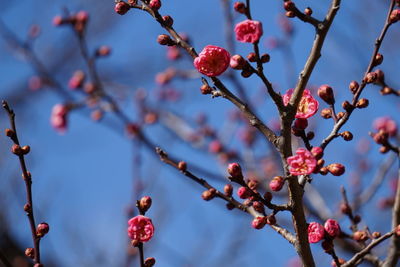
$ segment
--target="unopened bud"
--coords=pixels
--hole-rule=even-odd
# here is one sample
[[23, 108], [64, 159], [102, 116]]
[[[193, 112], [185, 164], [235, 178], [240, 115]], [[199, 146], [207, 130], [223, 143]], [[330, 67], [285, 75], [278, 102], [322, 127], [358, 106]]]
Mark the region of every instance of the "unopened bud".
[[323, 151], [324, 150], [320, 147], [313, 147], [311, 150], [312, 155], [317, 159], [317, 160], [322, 158], [324, 154]]
[[400, 20], [400, 10], [398, 9], [394, 9], [391, 13], [389, 17], [389, 23], [395, 23]]
[[260, 59], [262, 63], [268, 63], [270, 60], [270, 55], [268, 54], [263, 54]]
[[280, 176], [277, 176], [273, 178], [269, 184], [269, 186], [271, 190], [276, 192], [281, 190], [284, 184], [284, 178]]
[[322, 247], [326, 253], [331, 253], [334, 247], [332, 240], [324, 240], [321, 244]]
[[338, 112], [336, 116], [338, 120], [340, 119], [345, 115], [344, 112]]
[[353, 94], [358, 90], [359, 86], [359, 85], [356, 81], [352, 81], [349, 85], [349, 88]]
[[30, 146], [26, 145], [27, 146], [23, 146], [21, 149], [23, 154], [25, 155], [29, 153], [30, 151]]
[[230, 184], [226, 184], [224, 187], [224, 192], [226, 196], [231, 197], [233, 192], [233, 186]]
[[117, 3], [116, 4], [114, 8], [115, 12], [121, 15], [123, 15], [127, 13], [129, 11], [130, 7], [126, 2], [121, 1]]
[[276, 223], [276, 219], [275, 215], [271, 214], [267, 216], [267, 224], [271, 225], [275, 225]]
[[5, 131], [5, 135], [8, 137], [13, 137], [15, 133], [14, 132], [13, 130], [7, 128]]
[[345, 141], [351, 141], [353, 138], [353, 134], [351, 132], [347, 131], [344, 132], [340, 134]]
[[213, 188], [211, 188], [207, 190], [202, 193], [202, 198], [207, 201], [208, 201], [214, 198], [216, 194], [216, 190]]
[[330, 173], [335, 176], [340, 176], [345, 173], [345, 168], [342, 164], [336, 163], [335, 163], [328, 165], [327, 168]]
[[252, 204], [254, 209], [258, 212], [260, 213], [264, 213], [265, 212], [264, 205], [260, 202], [258, 201], [254, 201]]
[[239, 179], [243, 178], [242, 170], [240, 165], [237, 163], [230, 163], [228, 166], [227, 170], [229, 174], [232, 178]]
[[173, 20], [171, 16], [167, 15], [165, 16], [162, 17], [162, 18], [164, 22], [164, 24], [168, 27], [172, 27], [173, 23]]
[[343, 214], [350, 215], [352, 212], [352, 210], [350, 206], [346, 203], [341, 203], [340, 208], [340, 209]]
[[253, 52], [252, 52], [247, 55], [247, 59], [251, 62], [256, 62], [257, 58], [256, 54]]
[[252, 196], [253, 192], [249, 189], [246, 187], [239, 187], [237, 193], [238, 197], [242, 199], [246, 199]]
[[267, 222], [266, 223], [266, 218], [264, 217], [257, 217], [253, 219], [252, 223], [252, 227], [256, 229], [261, 229], [265, 226]]
[[229, 210], [233, 210], [235, 207], [236, 206], [232, 203], [230, 202], [226, 204], [226, 208]]
[[355, 231], [353, 235], [353, 239], [358, 242], [363, 242], [369, 240], [368, 235], [366, 231]]
[[264, 198], [266, 202], [271, 202], [273, 197], [272, 193], [267, 191], [264, 195]]
[[176, 43], [171, 39], [169, 35], [165, 34], [162, 34], [157, 37], [157, 42], [161, 45], [172, 45]]
[[30, 204], [26, 203], [23, 208], [25, 212], [30, 213], [32, 211], [31, 206]]
[[186, 172], [187, 167], [187, 163], [184, 161], [180, 161], [178, 164], [178, 168], [179, 170], [184, 172], [185, 170]]
[[141, 198], [139, 202], [139, 207], [140, 211], [145, 212], [149, 210], [152, 204], [152, 200], [150, 196], [145, 196]]
[[233, 55], [230, 60], [230, 67], [237, 70], [241, 70], [248, 64], [246, 60], [240, 55]]
[[373, 232], [372, 235], [373, 238], [376, 239], [380, 237], [381, 235], [381, 233], [379, 232]]
[[239, 13], [244, 14], [246, 11], [246, 5], [242, 2], [235, 2], [234, 5], [234, 10]]
[[43, 222], [39, 224], [38, 225], [36, 231], [36, 235], [39, 237], [43, 237], [45, 235], [49, 232], [49, 225], [47, 223]]
[[358, 100], [356, 104], [356, 107], [362, 109], [360, 108], [364, 108], [368, 107], [369, 104], [369, 100], [365, 98], [362, 98]]
[[330, 108], [325, 108], [321, 110], [321, 116], [325, 119], [333, 118], [332, 117], [332, 112]]
[[144, 262], [145, 267], [150, 267], [154, 266], [156, 261], [154, 257], [148, 257], [150, 258], [146, 258]]
[[14, 144], [11, 149], [12, 153], [19, 156], [23, 155], [23, 154], [22, 150], [20, 146], [16, 144]]
[[311, 8], [309, 7], [308, 7], [304, 10], [304, 14], [307, 16], [311, 16], [313, 12]]
[[374, 83], [377, 79], [377, 74], [374, 72], [370, 72], [365, 76], [364, 81], [367, 83]]
[[335, 100], [333, 90], [329, 85], [323, 85], [319, 87], [318, 92], [318, 96], [322, 99], [328, 104], [331, 105], [335, 103]]
[[400, 224], [396, 226], [398, 227], [395, 228], [395, 235], [400, 237]]
[[291, 18], [295, 17], [295, 13], [292, 11], [287, 11], [285, 14], [286, 17]]
[[34, 257], [34, 248], [26, 248], [25, 253], [26, 256], [33, 259]]
[[384, 59], [382, 54], [378, 53], [377, 53], [374, 60], [374, 66], [378, 66], [378, 65], [382, 64], [383, 60]]
[[286, 11], [290, 11], [294, 9], [295, 7], [295, 3], [291, 1], [287, 1], [285, 2], [284, 3], [284, 8]]
[[346, 100], [346, 102], [345, 100], [342, 104], [343, 109], [347, 111], [349, 111], [353, 109], [354, 108], [350, 103], [350, 102]]
[[203, 84], [200, 88], [200, 90], [203, 95], [210, 94], [212, 93], [212, 89], [209, 85], [205, 84]]

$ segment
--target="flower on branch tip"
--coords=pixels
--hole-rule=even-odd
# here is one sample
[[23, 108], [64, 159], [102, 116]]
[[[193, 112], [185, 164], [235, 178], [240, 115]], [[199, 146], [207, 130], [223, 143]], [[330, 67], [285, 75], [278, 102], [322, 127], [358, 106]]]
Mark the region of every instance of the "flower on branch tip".
[[309, 174], [313, 172], [317, 164], [317, 161], [311, 152], [304, 148], [298, 148], [296, 151], [296, 155], [294, 155], [290, 157], [288, 157], [287, 162], [289, 166], [289, 170], [292, 175], [305, 175]]
[[[298, 106], [297, 111], [295, 117], [297, 118], [301, 118], [306, 119], [314, 115], [318, 110], [319, 106], [319, 102], [312, 96], [310, 91], [308, 90], [304, 90], [302, 97]], [[294, 89], [289, 89], [282, 97], [285, 106], [289, 104], [291, 96], [292, 96]]]
[[217, 76], [221, 75], [228, 67], [230, 62], [230, 53], [223, 48], [216, 46], [211, 45], [207, 45], [194, 60], [194, 65], [197, 70], [201, 73], [205, 75], [210, 77]]
[[373, 127], [378, 131], [382, 130], [390, 136], [395, 136], [397, 133], [397, 127], [396, 122], [389, 117], [385, 116], [386, 117], [380, 117], [376, 119], [373, 123]]
[[311, 222], [308, 227], [308, 237], [309, 243], [317, 243], [323, 239], [325, 235], [325, 231], [323, 226], [320, 224], [316, 222]]
[[139, 215], [132, 218], [128, 221], [128, 230], [127, 228], [129, 238], [133, 239], [131, 240], [136, 240], [140, 242], [146, 242], [150, 240], [153, 236], [154, 232], [154, 227], [152, 222], [150, 218], [149, 218], [145, 216]]
[[340, 234], [341, 230], [339, 223], [335, 220], [331, 219], [329, 219], [325, 222], [324, 226], [325, 230], [328, 234], [329, 236], [333, 237], [333, 238], [338, 236]]
[[262, 23], [258, 21], [252, 20], [246, 20], [236, 24], [235, 28], [236, 38], [239, 42], [250, 43], [254, 43], [258, 42], [262, 35], [263, 34]]

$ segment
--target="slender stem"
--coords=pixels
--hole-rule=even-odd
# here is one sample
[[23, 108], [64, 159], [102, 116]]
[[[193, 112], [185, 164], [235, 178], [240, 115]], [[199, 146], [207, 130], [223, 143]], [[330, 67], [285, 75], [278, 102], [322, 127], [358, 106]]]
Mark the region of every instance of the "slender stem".
[[[385, 23], [381, 32], [379, 36], [376, 40], [374, 49], [368, 66], [364, 74], [364, 76], [358, 90], [356, 92], [353, 97], [352, 102], [352, 107], [354, 107], [358, 101], [361, 94], [363, 90], [367, 84], [365, 77], [369, 72], [371, 72], [374, 67], [374, 61], [377, 54], [378, 53], [382, 43], [389, 28], [392, 24], [389, 22], [389, 18], [392, 11], [394, 7], [395, 1], [396, 0], [392, 0], [386, 17]], [[355, 108], [350, 108], [341, 119], [336, 122], [331, 132], [321, 143], [320, 147], [324, 149], [330, 142], [338, 136], [338, 133], [342, 127], [349, 119], [351, 115]]]
[[141, 241], [138, 245], [139, 252], [140, 258], [140, 267], [145, 267], [144, 260], [144, 253], [143, 244]]
[[[378, 245], [385, 240], [389, 238], [393, 235], [394, 235], [394, 231], [391, 231], [374, 240], [370, 243], [363, 249], [359, 252], [357, 253], [349, 260], [344, 264], [343, 263], [342, 267], [348, 267], [355, 266], [360, 263], [360, 259], [362, 262], [363, 257], [367, 255], [374, 247]], [[392, 266], [394, 267], [396, 265], [383, 265], [386, 266]]]
[[[40, 263], [40, 242], [41, 238], [36, 235], [36, 227], [33, 208], [32, 191], [32, 184], [31, 175], [28, 171], [25, 162], [24, 155], [20, 154], [18, 156], [22, 173], [23, 178], [25, 183], [26, 195], [26, 205], [29, 207], [25, 210], [29, 221], [34, 249], [34, 263]], [[18, 138], [16, 126], [15, 121], [15, 112], [11, 109], [6, 101], [2, 101], [2, 106], [6, 111], [9, 117], [11, 128], [13, 132], [10, 138], [14, 143], [16, 145], [20, 145]]]

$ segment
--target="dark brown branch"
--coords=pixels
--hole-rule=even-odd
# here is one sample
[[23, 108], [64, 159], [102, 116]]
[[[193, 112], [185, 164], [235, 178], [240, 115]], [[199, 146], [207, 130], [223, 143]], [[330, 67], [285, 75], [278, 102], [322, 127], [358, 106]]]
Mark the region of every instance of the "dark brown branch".
[[[389, 28], [392, 24], [389, 22], [389, 18], [392, 11], [394, 7], [395, 1], [396, 0], [392, 0], [388, 11], [384, 26], [379, 36], [376, 40], [374, 49], [369, 63], [362, 79], [362, 81], [358, 89], [354, 95], [352, 101], [352, 107], [355, 107], [364, 88], [366, 87], [367, 83], [365, 78], [368, 73], [371, 72], [374, 67], [374, 61], [377, 54], [378, 53], [382, 43]], [[342, 127], [349, 119], [351, 115], [355, 108], [352, 108], [346, 111], [344, 116], [339, 120], [335, 124], [331, 132], [322, 142], [320, 147], [324, 149], [331, 141], [337, 137], [339, 132]]]
[[[32, 195], [32, 184], [31, 173], [27, 169], [23, 153], [18, 153], [17, 157], [18, 156], [22, 172], [22, 176], [24, 180], [25, 184], [26, 194], [26, 203], [24, 209], [26, 212], [29, 221], [34, 249], [34, 262], [41, 264], [40, 257], [40, 242], [41, 238], [36, 234], [36, 227], [34, 215]], [[11, 129], [10, 138], [14, 143], [15, 145], [20, 146], [15, 121], [15, 114], [13, 110], [9, 106], [7, 102], [3, 100], [2, 103], [3, 108], [5, 109], [9, 117]]]

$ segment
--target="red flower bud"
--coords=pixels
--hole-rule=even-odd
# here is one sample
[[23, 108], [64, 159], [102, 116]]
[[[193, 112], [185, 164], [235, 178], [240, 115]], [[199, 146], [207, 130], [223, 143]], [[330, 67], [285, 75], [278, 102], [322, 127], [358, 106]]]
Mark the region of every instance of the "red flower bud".
[[121, 2], [116, 3], [115, 8], [114, 7], [115, 12], [121, 15], [123, 15], [127, 13], [129, 11], [130, 7], [126, 2], [121, 1]]
[[244, 14], [246, 11], [246, 5], [242, 2], [235, 2], [234, 5], [234, 10], [239, 13]]
[[232, 177], [233, 178], [242, 178], [243, 176], [242, 172], [241, 167], [238, 163], [230, 163], [228, 166], [227, 170], [228, 172]]
[[266, 217], [257, 217], [253, 219], [252, 223], [252, 227], [256, 229], [262, 229], [266, 224]]

